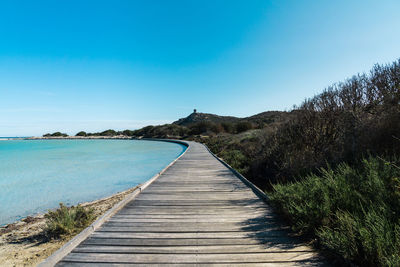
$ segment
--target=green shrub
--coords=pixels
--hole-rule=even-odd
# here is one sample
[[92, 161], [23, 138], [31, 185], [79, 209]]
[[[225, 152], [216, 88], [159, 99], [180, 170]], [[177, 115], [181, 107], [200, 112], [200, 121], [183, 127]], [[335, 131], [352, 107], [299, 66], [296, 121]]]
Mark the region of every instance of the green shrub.
[[79, 132], [74, 136], [87, 136], [87, 133], [83, 131], [81, 131]]
[[118, 135], [118, 132], [114, 131], [116, 130], [109, 129], [107, 130], [106, 130], [100, 133], [99, 135], [104, 136], [114, 136]]
[[212, 133], [217, 134], [223, 132], [224, 130], [223, 126], [220, 125], [222, 124], [218, 124], [213, 122], [206, 121], [202, 121], [193, 124], [189, 126], [189, 132], [187, 132], [191, 135], [209, 134]]
[[250, 122], [242, 121], [244, 122], [240, 122], [235, 125], [236, 131], [237, 133], [241, 133], [251, 129], [253, 128], [253, 126]]
[[220, 124], [223, 129], [223, 131], [227, 132], [225, 133], [231, 133], [232, 135], [235, 131], [235, 127], [233, 123], [229, 122], [223, 122]]
[[333, 227], [325, 227], [317, 230], [316, 234], [324, 246], [347, 259], [354, 260], [365, 266], [400, 266], [400, 224], [393, 222], [383, 214], [373, 209], [366, 212], [361, 216], [357, 216], [353, 215], [348, 212], [337, 212]]
[[55, 132], [51, 134], [50, 133], [44, 134], [43, 137], [67, 137], [68, 135], [69, 134], [59, 132]]
[[134, 135], [134, 131], [130, 130], [126, 129], [128, 130], [124, 130], [122, 133], [123, 135], [128, 136], [133, 136]]
[[284, 185], [280, 184], [274, 186], [275, 191], [270, 194], [271, 203], [281, 211], [292, 223], [294, 230], [315, 236], [321, 245], [325, 248], [347, 260], [353, 261], [364, 266], [399, 266], [400, 262], [400, 185], [398, 177], [400, 177], [400, 169], [395, 165], [377, 158], [370, 157], [362, 162], [358, 169], [342, 163], [335, 169], [322, 170], [320, 175], [310, 175], [299, 181]]
[[59, 238], [71, 235], [76, 233], [88, 226], [95, 218], [93, 209], [87, 209], [79, 205], [78, 206], [66, 207], [64, 204], [60, 203], [60, 207], [54, 211], [49, 211], [45, 216], [47, 225], [46, 230], [47, 235], [51, 238]]
[[220, 156], [233, 168], [242, 174], [246, 173], [248, 171], [247, 162], [247, 158], [242, 153], [240, 150], [231, 150], [227, 151], [223, 151]]
[[66, 133], [56, 132], [52, 134], [51, 135], [51, 136], [58, 137], [67, 137], [68, 135]]

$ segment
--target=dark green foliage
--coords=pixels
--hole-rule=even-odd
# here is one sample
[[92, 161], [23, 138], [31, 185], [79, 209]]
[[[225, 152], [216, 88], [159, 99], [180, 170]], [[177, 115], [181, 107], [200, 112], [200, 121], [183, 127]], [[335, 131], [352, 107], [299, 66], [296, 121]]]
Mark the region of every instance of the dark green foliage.
[[235, 117], [229, 116], [219, 116], [214, 114], [195, 112], [194, 112], [185, 118], [180, 119], [177, 121], [173, 122], [173, 124], [183, 126], [189, 127], [193, 125], [194, 124], [204, 122], [210, 122], [216, 124], [218, 124], [222, 122], [228, 122], [232, 123], [240, 121], [240, 119]]
[[400, 150], [400, 142], [394, 139], [400, 134], [400, 60], [390, 65], [384, 66], [375, 66], [369, 75], [364, 74], [356, 76], [344, 82], [333, 86], [311, 99], [307, 100], [299, 107], [294, 110], [296, 116], [287, 123], [280, 127], [274, 135], [270, 136], [262, 156], [263, 165], [273, 169], [273, 176], [280, 180], [290, 180], [293, 176], [314, 171], [321, 167], [326, 167], [327, 162], [333, 165], [343, 161], [351, 163], [369, 153], [375, 155], [391, 155]]
[[114, 130], [110, 129], [105, 131], [104, 131], [99, 134], [101, 136], [115, 136], [119, 134], [119, 133]]
[[173, 124], [164, 124], [166, 125], [152, 126], [148, 126], [138, 130], [133, 131], [132, 137], [133, 136], [137, 137], [154, 138], [166, 138], [179, 139], [185, 137], [189, 131], [187, 127]]
[[224, 132], [232, 134], [235, 133], [235, 127], [233, 123], [229, 122], [223, 122], [222, 121], [221, 126]]
[[135, 131], [134, 130], [134, 135], [144, 137], [148, 137], [150, 133], [152, 133], [155, 127], [156, 126], [151, 126], [147, 126], [143, 128], [139, 129]]
[[68, 135], [64, 133], [58, 132], [56, 132], [51, 134], [49, 133], [48, 133], [42, 136], [45, 137], [67, 137]]
[[247, 161], [250, 160], [244, 156], [240, 150], [233, 150], [231, 151], [224, 151], [220, 154], [223, 159], [227, 162], [229, 162], [229, 165], [239, 172], [242, 173], [247, 173], [249, 164]]
[[242, 121], [246, 121], [252, 123], [253, 128], [255, 124], [255, 128], [260, 129], [265, 127], [269, 127], [272, 125], [279, 125], [286, 122], [292, 118], [293, 117], [293, 113], [289, 112], [275, 111], [267, 111], [242, 119]]
[[77, 233], [89, 225], [94, 219], [94, 209], [86, 209], [79, 205], [77, 206], [67, 207], [60, 202], [60, 207], [54, 211], [49, 211], [45, 216], [47, 225], [46, 230], [47, 235], [51, 238], [59, 238]]
[[124, 130], [122, 133], [122, 135], [129, 136], [133, 136], [134, 135], [134, 131], [130, 130]]
[[223, 127], [220, 124], [206, 121], [202, 121], [191, 125], [190, 127], [189, 125], [189, 134], [192, 135], [198, 135], [202, 134], [204, 135], [217, 134], [223, 131]]
[[330, 169], [322, 170], [320, 175], [310, 175], [300, 181], [291, 183], [285, 185], [281, 184], [274, 185], [274, 192], [270, 193], [270, 200], [292, 223], [294, 230], [313, 235], [317, 237], [322, 247], [326, 248], [348, 260], [354, 261], [364, 266], [399, 266], [400, 259], [400, 169], [395, 165], [371, 156], [368, 160], [363, 160], [360, 167], [351, 167], [347, 164], [339, 164], [335, 170]]
[[244, 121], [240, 122], [235, 125], [236, 131], [236, 133], [241, 133], [249, 130], [253, 128], [252, 124], [249, 122]]
[[83, 131], [81, 131], [77, 133], [76, 136], [87, 136], [87, 133]]

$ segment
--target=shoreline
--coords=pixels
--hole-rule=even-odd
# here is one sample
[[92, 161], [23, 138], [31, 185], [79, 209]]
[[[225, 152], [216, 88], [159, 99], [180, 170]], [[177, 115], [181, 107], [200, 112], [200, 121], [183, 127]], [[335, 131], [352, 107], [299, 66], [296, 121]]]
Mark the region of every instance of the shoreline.
[[[46, 225], [46, 219], [44, 218], [44, 214], [38, 214], [26, 217], [9, 224], [0, 227], [0, 262], [7, 266], [35, 266], [49, 256], [75, 236], [73, 236], [58, 240], [49, 240], [44, 238], [43, 232]], [[97, 219], [128, 195], [138, 189], [142, 185], [138, 185], [131, 188], [100, 199], [88, 202], [79, 203], [81, 206], [94, 209], [96, 218]]]
[[[0, 141], [15, 140], [71, 140], [78, 139], [76, 140], [84, 139], [82, 140], [99, 139], [126, 140], [135, 140], [150, 141], [169, 142], [176, 143], [182, 145], [187, 146], [186, 142], [180, 140], [168, 139], [145, 138], [139, 137], [132, 137], [126, 136], [120, 135], [122, 136], [77, 136], [55, 137], [0, 137]], [[33, 220], [43, 217], [44, 214], [40, 213], [36, 213], [34, 214], [25, 216], [12, 222], [4, 224], [0, 224], [0, 236], [5, 232], [4, 229], [9, 228], [14, 226], [12, 225], [17, 225], [21, 222]], [[77, 205], [85, 206], [89, 204], [93, 203], [110, 198], [114, 197], [116, 195], [121, 194], [132, 189], [131, 188], [124, 191], [118, 192], [110, 196], [99, 199], [94, 201], [78, 203]], [[141, 186], [139, 184], [137, 187]], [[181, 153], [183, 153], [187, 150], [186, 150]]]
[[119, 136], [110, 137], [99, 136], [95, 137], [31, 137], [27, 140], [56, 139], [127, 139], [150, 141], [159, 141], [177, 143], [185, 146], [186, 148], [180, 155], [160, 172], [147, 181], [129, 189], [114, 194], [110, 196], [89, 202], [80, 203], [81, 206], [95, 209], [95, 220], [92, 225], [84, 229], [81, 233], [57, 240], [48, 239], [44, 234], [44, 230], [46, 225], [46, 221], [43, 214], [39, 214], [34, 216], [29, 216], [10, 224], [0, 227], [0, 262], [7, 266], [35, 266], [46, 259], [65, 245], [66, 246], [94, 224], [100, 220], [125, 200], [136, 191], [145, 188], [155, 179], [173, 164], [187, 151], [189, 144], [183, 141], [170, 139], [162, 139], [126, 137], [122, 138]]
[[90, 139], [106, 139], [121, 140], [142, 139], [140, 138], [136, 138], [128, 136], [123, 135], [120, 135], [116, 136], [64, 136], [59, 136], [43, 137], [45, 136], [39, 137], [34, 137], [20, 138], [23, 140], [71, 140]]

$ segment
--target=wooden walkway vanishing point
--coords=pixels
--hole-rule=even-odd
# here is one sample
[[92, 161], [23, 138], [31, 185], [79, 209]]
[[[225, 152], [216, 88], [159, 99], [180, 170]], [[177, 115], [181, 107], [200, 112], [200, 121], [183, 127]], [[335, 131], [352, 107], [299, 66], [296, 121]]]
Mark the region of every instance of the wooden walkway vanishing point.
[[[144, 266], [206, 266], [319, 266], [324, 265], [322, 258], [310, 248], [291, 236], [289, 231], [276, 219], [269, 206], [262, 200], [240, 179], [228, 168], [213, 156], [203, 145], [193, 142], [188, 142], [190, 146], [180, 158], [144, 190], [96, 229], [67, 255], [57, 260], [56, 266], [115, 266], [119, 265]], [[52, 265], [47, 261], [41, 266]]]

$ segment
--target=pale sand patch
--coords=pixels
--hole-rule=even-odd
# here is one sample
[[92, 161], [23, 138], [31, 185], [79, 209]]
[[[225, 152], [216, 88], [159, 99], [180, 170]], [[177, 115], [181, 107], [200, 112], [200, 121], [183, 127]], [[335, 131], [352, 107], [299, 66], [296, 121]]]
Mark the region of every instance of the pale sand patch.
[[[4, 227], [0, 227], [0, 266], [35, 266], [49, 256], [72, 238], [72, 237], [61, 240], [46, 240], [42, 234], [46, 223], [43, 215], [39, 215], [32, 217], [28, 217], [22, 220]], [[102, 215], [120, 201], [127, 195], [137, 189], [139, 187], [135, 187], [116, 194], [109, 197], [91, 202], [84, 203], [80, 204], [85, 207], [89, 207], [94, 208], [95, 212], [97, 218]]]

